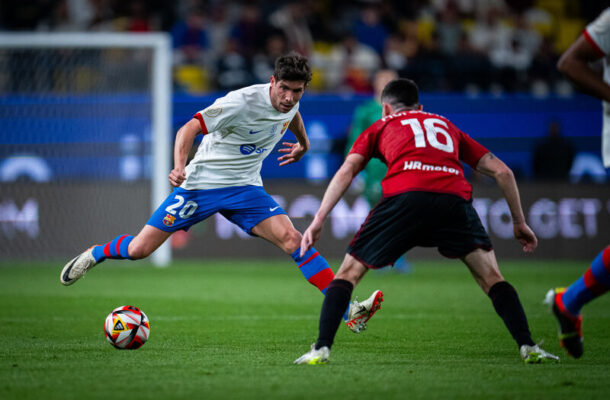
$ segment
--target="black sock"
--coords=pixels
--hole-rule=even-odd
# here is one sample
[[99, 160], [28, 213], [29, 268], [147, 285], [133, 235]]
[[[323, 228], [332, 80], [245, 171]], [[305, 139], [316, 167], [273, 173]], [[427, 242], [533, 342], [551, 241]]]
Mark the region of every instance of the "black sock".
[[331, 348], [335, 336], [343, 316], [351, 298], [353, 287], [352, 283], [348, 281], [340, 279], [335, 279], [328, 285], [325, 298], [322, 307], [319, 324], [319, 334], [315, 348], [318, 349], [325, 346]]
[[498, 315], [502, 318], [511, 335], [517, 343], [519, 347], [523, 345], [534, 345], [529, 328], [526, 316], [516, 290], [507, 281], [501, 281], [492, 286], [488, 294]]

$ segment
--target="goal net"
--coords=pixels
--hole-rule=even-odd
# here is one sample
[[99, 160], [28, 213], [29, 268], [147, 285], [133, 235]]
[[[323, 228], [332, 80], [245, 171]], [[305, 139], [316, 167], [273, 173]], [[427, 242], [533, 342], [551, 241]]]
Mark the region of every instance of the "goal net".
[[[145, 223], [151, 212], [169, 193], [167, 174], [170, 169], [171, 108], [170, 41], [165, 34], [78, 33], [74, 34], [0, 34], [0, 122], [0, 254], [2, 260], [37, 259], [46, 260], [66, 259], [79, 253], [91, 245], [107, 241], [122, 233], [136, 234]], [[164, 265], [170, 261], [170, 247], [166, 244], [152, 256], [155, 264]]]

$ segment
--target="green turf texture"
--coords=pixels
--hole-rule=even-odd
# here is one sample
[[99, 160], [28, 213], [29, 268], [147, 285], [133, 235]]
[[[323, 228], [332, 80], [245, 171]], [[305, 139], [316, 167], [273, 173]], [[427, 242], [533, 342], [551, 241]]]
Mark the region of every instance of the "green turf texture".
[[[303, 279], [292, 262], [205, 261], [177, 262], [172, 268], [158, 269], [147, 264], [110, 261], [91, 271], [86, 277], [69, 288], [59, 285], [60, 265], [28, 263], [0, 263], [0, 399], [419, 399], [515, 399], [608, 398], [610, 363], [610, 295], [598, 299], [584, 308], [585, 354], [580, 360], [570, 359], [556, 341], [556, 325], [541, 302], [549, 287], [573, 282], [586, 268], [587, 262], [522, 263], [506, 262], [500, 265], [506, 279], [516, 287], [527, 312], [535, 340], [546, 339], [543, 348], [562, 357], [559, 364], [524, 365], [515, 344], [491, 304], [462, 265], [458, 261], [416, 262], [412, 274], [370, 272], [354, 293], [364, 299], [376, 288], [385, 291], [385, 301], [365, 332], [356, 334], [341, 326], [328, 365], [314, 366], [291, 364], [315, 341], [322, 296]], [[119, 351], [107, 344], [102, 328], [106, 316], [113, 308], [127, 304], [138, 306], [151, 318], [150, 341], [137, 351]]]

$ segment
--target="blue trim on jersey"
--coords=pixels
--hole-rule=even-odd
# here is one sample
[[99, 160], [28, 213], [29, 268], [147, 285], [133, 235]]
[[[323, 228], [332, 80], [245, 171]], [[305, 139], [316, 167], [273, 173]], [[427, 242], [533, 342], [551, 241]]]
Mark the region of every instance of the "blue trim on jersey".
[[253, 235], [251, 229], [262, 221], [272, 216], [286, 213], [269, 194], [267, 194], [262, 186], [253, 186], [249, 185], [223, 188], [200, 190], [187, 190], [179, 187], [174, 190], [157, 209], [148, 221], [147, 224], [167, 232], [174, 232], [178, 230], [187, 230], [193, 225], [205, 219], [218, 212], [230, 221], [238, 226], [248, 234]]

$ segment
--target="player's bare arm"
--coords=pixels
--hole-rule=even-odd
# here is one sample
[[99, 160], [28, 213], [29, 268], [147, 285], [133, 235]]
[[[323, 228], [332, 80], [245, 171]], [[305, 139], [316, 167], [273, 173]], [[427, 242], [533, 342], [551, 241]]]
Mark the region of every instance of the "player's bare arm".
[[298, 162], [308, 150], [310, 145], [302, 118], [299, 112], [297, 112], [288, 127], [297, 139], [298, 143], [285, 142], [281, 142], [284, 147], [277, 150], [281, 153], [287, 153], [277, 158], [281, 166], [293, 163]]
[[175, 187], [180, 186], [186, 178], [185, 168], [189, 153], [193, 145], [195, 137], [201, 132], [201, 127], [199, 121], [195, 119], [191, 119], [178, 130], [175, 141], [174, 152], [174, 167], [169, 176], [170, 184]]
[[538, 241], [534, 233], [526, 222], [521, 203], [518, 187], [512, 171], [506, 164], [496, 157], [493, 153], [489, 152], [479, 159], [476, 170], [495, 179], [503, 194], [506, 200], [510, 210], [513, 222], [513, 229], [515, 238], [523, 245], [523, 252], [533, 252], [537, 246]]
[[313, 245], [320, 237], [324, 221], [349, 187], [355, 176], [363, 169], [366, 164], [364, 157], [359, 154], [350, 154], [339, 169], [332, 179], [324, 194], [320, 207], [311, 223], [303, 235], [301, 243], [301, 256], [313, 246]]
[[588, 94], [603, 100], [610, 102], [610, 86], [604, 82], [601, 72], [594, 69], [590, 66], [590, 63], [598, 60], [603, 57], [603, 53], [591, 45], [586, 39], [582, 34], [563, 54], [558, 62], [557, 69], [578, 86], [582, 90]]

